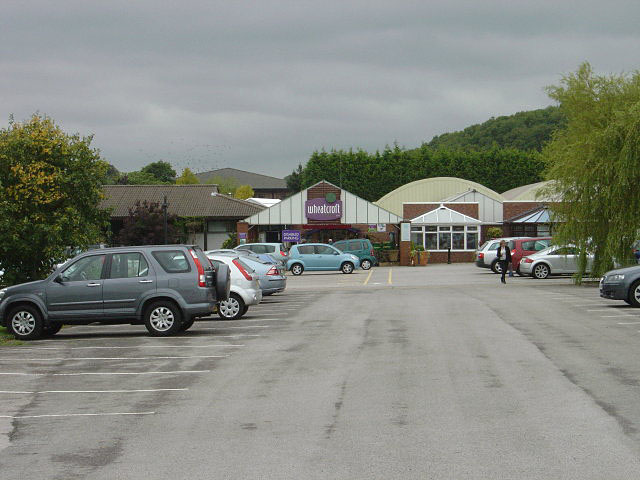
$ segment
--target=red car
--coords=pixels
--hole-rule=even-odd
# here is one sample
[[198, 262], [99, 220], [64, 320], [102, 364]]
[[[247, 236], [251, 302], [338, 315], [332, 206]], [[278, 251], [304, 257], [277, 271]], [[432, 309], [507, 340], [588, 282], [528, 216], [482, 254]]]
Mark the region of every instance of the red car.
[[542, 250], [550, 246], [551, 242], [551, 237], [541, 237], [537, 238], [520, 238], [509, 241], [509, 246], [511, 250], [512, 264], [513, 269], [519, 274], [519, 265], [522, 258]]

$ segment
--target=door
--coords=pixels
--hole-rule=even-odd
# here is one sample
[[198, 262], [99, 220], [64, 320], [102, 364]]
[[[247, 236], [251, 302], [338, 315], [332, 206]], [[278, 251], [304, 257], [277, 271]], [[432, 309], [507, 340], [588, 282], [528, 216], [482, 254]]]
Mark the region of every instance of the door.
[[315, 258], [319, 269], [324, 270], [337, 270], [340, 268], [341, 258], [341, 252], [335, 248], [327, 245], [316, 245], [315, 248], [316, 253]]
[[577, 257], [574, 247], [560, 247], [553, 252], [552, 267], [552, 272], [557, 273], [575, 273], [577, 270]]
[[46, 289], [47, 307], [51, 319], [95, 319], [103, 315], [103, 280], [106, 255], [88, 255], [79, 259], [70, 265], [59, 275], [58, 280], [50, 282]]
[[314, 246], [312, 245], [300, 245], [296, 247], [298, 255], [307, 270], [314, 270], [318, 268], [318, 263], [316, 258]]
[[107, 277], [104, 281], [103, 290], [104, 311], [105, 317], [134, 317], [141, 300], [150, 292], [156, 292], [156, 275], [145, 256], [139, 252], [124, 252], [111, 255], [110, 267]]

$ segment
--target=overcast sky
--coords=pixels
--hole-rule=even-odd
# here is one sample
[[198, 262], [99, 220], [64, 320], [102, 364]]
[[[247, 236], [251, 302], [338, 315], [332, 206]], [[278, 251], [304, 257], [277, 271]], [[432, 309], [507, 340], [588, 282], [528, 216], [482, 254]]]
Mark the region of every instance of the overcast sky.
[[543, 89], [587, 59], [598, 73], [632, 72], [640, 66], [640, 0], [537, 1], [375, 1], [323, 0], [261, 1], [59, 0], [2, 0], [0, 27], [0, 126], [6, 127], [10, 113], [19, 121], [38, 111], [54, 118], [65, 131], [95, 135], [93, 145], [121, 171], [131, 171], [160, 159], [171, 162], [179, 173], [185, 165], [196, 171], [232, 167], [279, 176], [285, 175], [317, 149], [361, 147], [372, 152], [394, 142], [411, 149], [441, 133], [458, 130], [488, 118], [551, 105]]

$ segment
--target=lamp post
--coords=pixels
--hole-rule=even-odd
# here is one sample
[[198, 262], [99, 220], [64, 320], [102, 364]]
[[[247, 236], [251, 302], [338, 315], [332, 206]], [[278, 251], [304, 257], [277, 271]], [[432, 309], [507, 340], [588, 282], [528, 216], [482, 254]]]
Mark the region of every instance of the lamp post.
[[167, 216], [167, 212], [169, 204], [168, 204], [166, 195], [165, 194], [162, 205], [163, 215], [164, 238], [164, 245], [168, 244], [168, 233]]

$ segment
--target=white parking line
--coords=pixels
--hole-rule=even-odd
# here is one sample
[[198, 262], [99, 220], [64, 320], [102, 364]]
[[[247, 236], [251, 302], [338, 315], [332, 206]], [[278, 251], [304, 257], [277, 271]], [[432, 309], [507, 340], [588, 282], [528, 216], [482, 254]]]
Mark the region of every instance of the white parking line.
[[[216, 347], [227, 348], [225, 347], [234, 348], [245, 347], [245, 344], [235, 344], [231, 345], [221, 344], [214, 344], [212, 345], [148, 345], [126, 346], [92, 346], [70, 347], [65, 348], [57, 347], [21, 347], [17, 351], [28, 350], [64, 350], [62, 351], [71, 350], [77, 350], [81, 349], [85, 350], [98, 349], [127, 349], [150, 348], [212, 348]], [[15, 349], [11, 351], [16, 351]]]
[[132, 416], [153, 415], [157, 412], [152, 411], [150, 412], [124, 412], [102, 413], [85, 413], [63, 414], [32, 415], [19, 416], [5, 415], [0, 415], [0, 418], [15, 419], [25, 419], [48, 418], [76, 417], [86, 417], [109, 416]]
[[640, 322], [619, 322], [618, 325], [631, 325], [640, 324]]
[[38, 391], [0, 391], [0, 394], [69, 394], [76, 393], [78, 394], [87, 393], [91, 394], [96, 393], [139, 393], [162, 392], [171, 392], [188, 391], [188, 388], [167, 388], [163, 389], [147, 389], [125, 390], [60, 390]]
[[588, 309], [587, 312], [610, 312], [615, 311], [614, 308], [616, 307], [608, 307], [610, 308], [594, 309]]
[[251, 326], [239, 326], [217, 327], [203, 327], [199, 329], [212, 330], [218, 330], [237, 329], [241, 329], [262, 328], [268, 328], [271, 326], [267, 325], [255, 325]]
[[0, 358], [0, 361], [6, 362], [17, 361], [44, 362], [42, 361], [66, 361], [70, 360], [77, 361], [87, 361], [104, 360], [108, 361], [129, 360], [140, 360], [173, 359], [207, 358], [225, 358], [230, 355], [201, 355], [199, 356], [161, 356], [139, 357], [61, 357], [39, 358], [20, 358], [16, 357], [4, 358]]
[[[93, 338], [66, 338], [63, 334], [54, 339], [39, 340], [31, 342], [29, 344], [38, 345], [47, 342], [52, 342], [61, 343], [65, 341], [75, 342], [78, 341], [113, 340], [126, 340], [131, 337], [123, 337]], [[263, 336], [258, 334], [238, 334], [234, 335], [215, 335], [215, 338], [231, 338], [254, 337], [258, 337]], [[160, 340], [168, 340], [175, 341], [177, 338], [194, 339], [199, 337], [195, 335], [190, 336], [153, 337], [153, 341]], [[11, 347], [14, 352], [16, 347]], [[136, 339], [139, 337], [134, 337], [132, 338]]]
[[633, 317], [633, 315], [619, 314], [617, 315], [610, 315], [600, 316], [600, 318], [616, 318], [625, 317], [630, 318], [628, 317]]
[[0, 375], [9, 376], [70, 376], [99, 375], [135, 375], [174, 374], [185, 374], [208, 373], [212, 370], [186, 370], [184, 371], [161, 371], [139, 372], [85, 372], [63, 373], [36, 373], [14, 372], [0, 372]]

